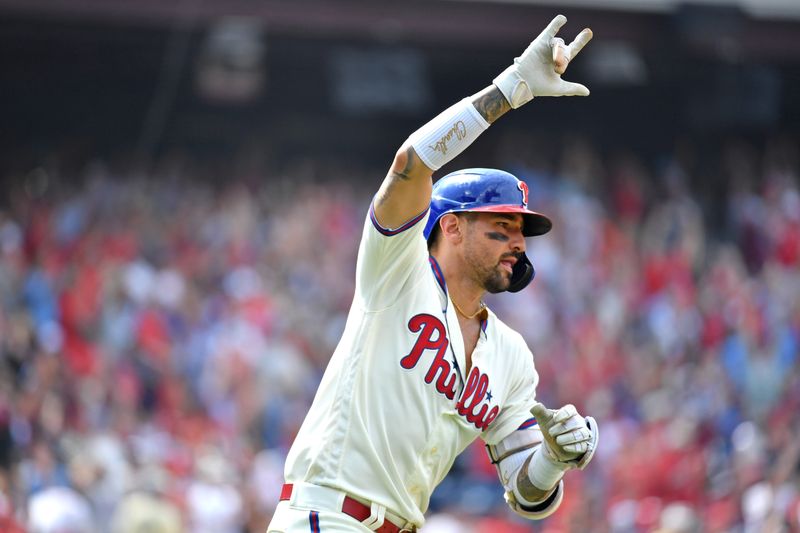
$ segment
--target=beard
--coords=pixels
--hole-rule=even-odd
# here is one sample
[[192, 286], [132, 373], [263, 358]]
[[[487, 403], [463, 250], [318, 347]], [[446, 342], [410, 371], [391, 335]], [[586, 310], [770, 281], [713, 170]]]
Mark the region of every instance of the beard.
[[506, 291], [509, 287], [511, 283], [511, 275], [500, 264], [500, 260], [504, 259], [516, 254], [505, 254], [497, 262], [492, 265], [487, 264], [485, 255], [479, 253], [469, 254], [467, 261], [471, 267], [473, 274], [473, 279], [489, 293], [494, 294], [500, 293]]
[[510, 274], [500, 263], [501, 261], [513, 257], [519, 261], [525, 253], [505, 252], [492, 263], [486, 248], [481, 245], [481, 241], [485, 238], [474, 229], [472, 224], [468, 224], [466, 240], [464, 251], [464, 258], [471, 270], [473, 280], [488, 293], [495, 294], [507, 291], [511, 284], [511, 279], [513, 275], [513, 266]]
[[506, 291], [510, 285], [510, 276], [504, 271], [494, 270], [491, 275], [484, 278], [483, 285], [484, 289], [491, 294], [495, 294]]

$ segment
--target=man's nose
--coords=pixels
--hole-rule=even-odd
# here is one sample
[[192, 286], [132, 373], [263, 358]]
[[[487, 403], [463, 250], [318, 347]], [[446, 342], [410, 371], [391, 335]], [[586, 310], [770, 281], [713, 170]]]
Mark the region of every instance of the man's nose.
[[510, 245], [512, 249], [516, 252], [526, 252], [526, 245], [525, 238], [522, 234], [522, 232], [517, 232], [519, 233], [514, 233], [510, 241]]

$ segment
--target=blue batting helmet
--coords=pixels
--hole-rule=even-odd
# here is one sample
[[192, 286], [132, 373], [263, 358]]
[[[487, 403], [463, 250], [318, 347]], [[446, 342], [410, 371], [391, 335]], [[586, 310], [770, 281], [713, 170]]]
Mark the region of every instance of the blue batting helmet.
[[[423, 235], [428, 240], [437, 226], [440, 218], [446, 214], [460, 212], [487, 212], [520, 213], [523, 217], [523, 235], [527, 237], [545, 234], [551, 229], [552, 223], [548, 217], [528, 209], [528, 185], [509, 173], [494, 169], [473, 168], [456, 171], [445, 176], [433, 185], [429, 217]], [[527, 286], [534, 277], [534, 268], [525, 254], [514, 266], [509, 292], [517, 292]]]

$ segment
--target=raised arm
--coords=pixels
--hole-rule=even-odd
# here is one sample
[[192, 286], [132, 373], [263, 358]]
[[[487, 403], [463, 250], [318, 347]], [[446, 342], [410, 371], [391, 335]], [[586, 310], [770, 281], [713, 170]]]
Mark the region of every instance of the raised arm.
[[453, 105], [411, 135], [398, 151], [374, 201], [374, 214], [382, 227], [396, 228], [426, 209], [430, 201], [432, 182], [432, 173], [464, 151], [488, 126], [512, 108], [518, 108], [537, 96], [554, 96], [589, 95], [586, 86], [565, 81], [561, 77], [570, 61], [592, 37], [592, 30], [584, 29], [569, 46], [555, 36], [567, 19], [559, 14], [513, 63], [494, 80], [492, 85], [480, 92]]
[[[433, 171], [442, 166], [437, 162], [450, 156], [454, 157], [464, 149], [490, 124], [511, 108], [508, 101], [496, 86], [492, 85], [468, 99], [463, 100], [428, 123], [410, 137], [396, 153], [393, 163], [376, 196], [374, 208], [377, 219], [382, 226], [389, 228], [397, 227], [426, 209], [430, 201]], [[471, 115], [467, 106], [471, 106], [484, 122]], [[425, 164], [416, 150], [422, 153], [429, 152]]]

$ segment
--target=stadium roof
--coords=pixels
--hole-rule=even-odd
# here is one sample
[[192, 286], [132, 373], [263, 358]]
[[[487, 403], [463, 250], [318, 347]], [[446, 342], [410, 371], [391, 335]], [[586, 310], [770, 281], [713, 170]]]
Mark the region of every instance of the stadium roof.
[[687, 4], [702, 6], [708, 6], [737, 8], [754, 17], [781, 18], [800, 18], [800, 1], [796, 0], [692, 0], [688, 2], [679, 0], [561, 0], [549, 2], [543, 2], [539, 0], [451, 0], [455, 1], [469, 1], [481, 3], [514, 3], [532, 5], [549, 5], [555, 7], [574, 7], [596, 9], [612, 9], [617, 10], [668, 13], [674, 11]]
[[721, 36], [736, 43], [746, 56], [793, 61], [800, 59], [797, 37], [800, 26], [800, 0], [694, 0], [690, 3], [673, 0], [491, 0], [175, 0], [0, 0], [0, 16], [6, 19], [21, 18], [33, 21], [90, 23], [106, 27], [175, 28], [179, 27], [202, 28], [228, 16], [246, 17], [262, 24], [268, 34], [343, 39], [348, 38], [426, 44], [436, 46], [458, 45], [464, 47], [479, 42], [481, 46], [512, 47], [529, 39], [532, 31], [542, 27], [559, 11], [569, 16], [571, 27], [591, 26], [597, 37], [633, 44], [642, 48], [660, 48], [665, 39], [693, 41], [702, 54], [704, 48], [717, 53], [706, 41]]

